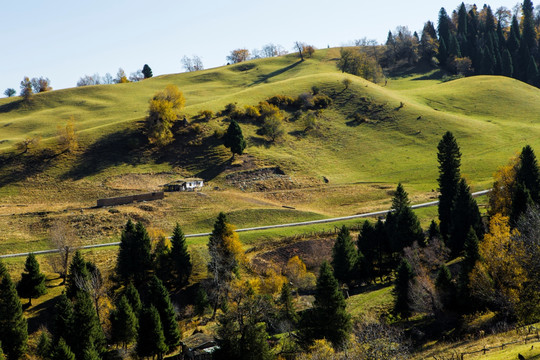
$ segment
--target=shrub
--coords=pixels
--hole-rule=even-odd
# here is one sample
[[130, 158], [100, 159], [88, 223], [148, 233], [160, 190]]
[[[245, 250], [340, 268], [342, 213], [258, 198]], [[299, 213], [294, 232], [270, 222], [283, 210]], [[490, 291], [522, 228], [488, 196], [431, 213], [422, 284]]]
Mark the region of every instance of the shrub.
[[248, 105], [247, 104], [244, 108], [244, 116], [249, 119], [255, 119], [259, 117], [261, 115], [258, 108], [254, 106]]
[[326, 95], [322, 94], [317, 94], [313, 99], [313, 103], [315, 108], [318, 109], [324, 109], [328, 107], [332, 104], [332, 99]]
[[305, 93], [300, 94], [296, 100], [296, 103], [299, 108], [309, 109], [313, 107], [314, 106], [313, 99], [313, 95], [310, 93], [305, 92]]
[[258, 106], [260, 115], [260, 120], [263, 121], [267, 118], [274, 116], [280, 117], [282, 120], [283, 116], [283, 115], [280, 110], [276, 105], [269, 104], [268, 102], [264, 101], [260, 102]]
[[293, 107], [295, 106], [295, 99], [289, 96], [283, 95], [275, 95], [267, 100], [268, 104], [274, 105], [280, 108], [281, 109]]
[[211, 110], [202, 110], [198, 112], [199, 119], [200, 118], [208, 121], [209, 120], [213, 118], [214, 114]]
[[320, 88], [317, 86], [315, 85], [311, 87], [312, 94], [314, 95], [314, 96], [319, 94], [320, 92]]

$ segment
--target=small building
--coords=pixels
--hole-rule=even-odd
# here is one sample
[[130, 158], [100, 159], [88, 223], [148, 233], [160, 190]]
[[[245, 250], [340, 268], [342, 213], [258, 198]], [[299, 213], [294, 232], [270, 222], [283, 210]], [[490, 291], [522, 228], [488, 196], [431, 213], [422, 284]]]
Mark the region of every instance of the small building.
[[200, 189], [204, 186], [204, 180], [199, 178], [189, 178], [185, 179], [178, 180], [164, 185], [164, 190], [169, 192], [180, 191], [194, 191]]

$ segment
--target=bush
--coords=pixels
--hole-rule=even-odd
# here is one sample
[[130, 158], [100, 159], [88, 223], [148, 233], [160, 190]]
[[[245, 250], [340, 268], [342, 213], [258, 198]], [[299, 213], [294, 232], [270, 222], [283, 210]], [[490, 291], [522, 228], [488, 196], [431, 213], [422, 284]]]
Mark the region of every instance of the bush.
[[202, 110], [198, 112], [198, 117], [202, 119], [207, 120], [207, 121], [213, 118], [214, 114], [211, 110]]
[[328, 107], [332, 104], [332, 99], [326, 95], [322, 94], [317, 94], [313, 99], [314, 108], [319, 109], [324, 109]]
[[295, 105], [295, 99], [289, 96], [283, 95], [275, 95], [267, 100], [268, 104], [274, 105], [280, 108], [281, 109], [294, 107]]
[[314, 96], [319, 94], [320, 92], [320, 88], [317, 86], [315, 85], [311, 87], [312, 94], [314, 95]]
[[223, 110], [218, 113], [219, 116], [226, 116], [232, 113], [233, 112], [237, 111], [237, 103], [230, 103], [225, 106], [224, 110]]
[[269, 118], [275, 116], [280, 117], [282, 120], [283, 116], [283, 115], [280, 110], [276, 105], [269, 104], [267, 101], [260, 102], [258, 106], [260, 115], [259, 119], [264, 122], [264, 119]]
[[307, 109], [311, 109], [314, 105], [313, 100], [314, 96], [310, 93], [305, 92], [305, 93], [300, 94], [296, 100], [296, 103], [299, 108]]
[[255, 119], [259, 118], [261, 114], [260, 113], [258, 108], [254, 106], [248, 105], [247, 104], [244, 108], [244, 116], [249, 119]]

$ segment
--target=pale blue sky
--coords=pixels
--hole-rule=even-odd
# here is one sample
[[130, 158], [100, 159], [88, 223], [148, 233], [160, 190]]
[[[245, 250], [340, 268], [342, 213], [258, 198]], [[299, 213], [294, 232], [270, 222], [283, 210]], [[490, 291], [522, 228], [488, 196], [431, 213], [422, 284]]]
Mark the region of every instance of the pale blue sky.
[[[132, 0], [3, 0], [0, 14], [2, 55], [0, 59], [0, 94], [10, 86], [19, 92], [20, 82], [24, 76], [35, 77], [44, 76], [49, 78], [54, 89], [74, 87], [79, 78], [85, 75], [112, 73], [113, 77], [121, 66], [128, 75], [148, 63], [155, 75], [183, 72], [181, 57], [198, 55], [206, 68], [225, 65], [227, 53], [236, 48], [257, 49], [268, 43], [280, 44], [290, 52], [296, 40], [312, 44], [319, 48], [339, 46], [364, 37], [384, 42], [388, 31], [405, 24], [412, 31], [419, 31], [427, 19], [436, 22], [439, 9], [444, 6], [449, 13], [459, 5], [460, 1], [446, 1], [414, 0], [408, 1], [320, 0], [236, 0], [226, 1], [208, 0], [190, 1], [156, 0], [152, 1]], [[494, 10], [500, 6], [513, 7], [516, 2], [495, 0], [489, 3]]]

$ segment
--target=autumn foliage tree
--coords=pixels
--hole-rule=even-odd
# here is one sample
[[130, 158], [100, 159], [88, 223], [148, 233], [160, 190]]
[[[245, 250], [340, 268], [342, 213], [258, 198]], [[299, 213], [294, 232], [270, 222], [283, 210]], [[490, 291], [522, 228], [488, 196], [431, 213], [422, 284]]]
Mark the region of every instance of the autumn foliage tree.
[[78, 137], [75, 130], [75, 120], [72, 115], [66, 124], [65, 127], [57, 126], [57, 141], [61, 152], [67, 152], [69, 153], [75, 151], [78, 147]]
[[227, 57], [227, 61], [234, 64], [235, 63], [239, 63], [248, 60], [250, 54], [248, 49], [236, 49], [231, 51], [231, 52]]
[[152, 145], [163, 146], [169, 144], [173, 139], [172, 127], [175, 121], [177, 120], [181, 110], [185, 104], [185, 99], [183, 94], [176, 85], [167, 85], [164, 90], [157, 92], [149, 102], [149, 106], [148, 115], [145, 120], [144, 131]]

